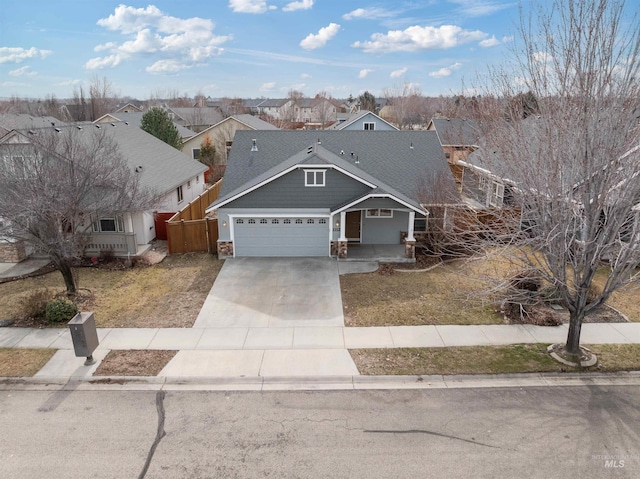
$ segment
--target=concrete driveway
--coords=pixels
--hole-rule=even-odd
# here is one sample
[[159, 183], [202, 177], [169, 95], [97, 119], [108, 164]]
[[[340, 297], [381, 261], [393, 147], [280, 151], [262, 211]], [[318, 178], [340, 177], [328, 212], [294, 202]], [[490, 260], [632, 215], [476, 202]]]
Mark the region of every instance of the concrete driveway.
[[263, 327], [344, 326], [344, 321], [337, 260], [329, 258], [237, 258], [226, 260], [194, 324], [194, 328]]

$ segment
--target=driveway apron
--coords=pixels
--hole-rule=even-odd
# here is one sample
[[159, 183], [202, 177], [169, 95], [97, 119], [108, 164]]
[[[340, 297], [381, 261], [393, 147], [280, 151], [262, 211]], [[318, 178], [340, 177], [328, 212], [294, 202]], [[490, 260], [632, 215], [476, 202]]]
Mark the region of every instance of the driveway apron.
[[195, 328], [241, 327], [247, 328], [264, 327], [293, 327], [344, 326], [344, 321], [337, 262], [330, 258], [235, 258], [226, 260], [194, 324]]

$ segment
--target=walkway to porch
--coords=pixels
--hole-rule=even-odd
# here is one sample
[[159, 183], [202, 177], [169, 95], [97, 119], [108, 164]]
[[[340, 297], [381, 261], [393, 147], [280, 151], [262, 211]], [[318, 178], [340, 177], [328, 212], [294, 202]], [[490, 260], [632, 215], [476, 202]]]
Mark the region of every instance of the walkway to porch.
[[374, 261], [383, 262], [406, 263], [414, 263], [415, 259], [405, 257], [405, 244], [364, 244], [348, 243], [347, 257], [338, 261]]

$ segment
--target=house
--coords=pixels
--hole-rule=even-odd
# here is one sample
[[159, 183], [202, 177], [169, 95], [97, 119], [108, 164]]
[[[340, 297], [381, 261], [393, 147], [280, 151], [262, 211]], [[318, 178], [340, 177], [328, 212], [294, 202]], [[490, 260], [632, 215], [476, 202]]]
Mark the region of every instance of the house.
[[227, 158], [233, 142], [234, 135], [237, 130], [278, 130], [278, 128], [269, 123], [249, 114], [242, 114], [229, 117], [191, 137], [183, 143], [182, 152], [194, 159], [198, 159], [200, 155], [200, 149], [206, 138], [209, 138], [216, 151], [216, 164], [225, 165], [227, 162]]
[[122, 105], [118, 105], [118, 107], [115, 111], [115, 113], [119, 113], [142, 112], [144, 109], [144, 105], [138, 101], [133, 102], [128, 102]]
[[415, 229], [424, 229], [428, 211], [421, 201], [423, 180], [433, 175], [443, 175], [448, 187], [456, 189], [435, 131], [380, 131], [375, 134], [365, 131], [296, 131], [284, 130], [279, 131], [237, 131], [229, 158], [220, 197], [206, 209], [208, 214], [217, 214], [219, 231], [218, 250], [219, 257], [266, 256], [336, 256], [341, 259], [348, 258], [350, 250], [361, 245], [398, 245], [408, 259], [415, 256]]
[[336, 122], [327, 129], [333, 130], [354, 130], [377, 131], [398, 131], [398, 128], [380, 117], [371, 111], [361, 110], [359, 112], [347, 115], [343, 117], [341, 115]]
[[223, 120], [224, 117], [219, 108], [211, 107], [163, 107], [168, 113], [170, 118], [177, 124], [197, 133]]
[[[134, 111], [124, 112], [120, 112], [108, 113], [97, 119], [93, 123], [98, 124], [122, 122], [129, 125], [140, 127], [144, 113], [141, 111]], [[173, 123], [180, 135], [183, 142], [197, 134], [195, 132], [173, 121]]]
[[[119, 122], [111, 123], [86, 124], [26, 130], [14, 130], [0, 138], [0, 159], [12, 155], [8, 159], [23, 162], [26, 154], [32, 155], [42, 151], [64, 160], [64, 154], [59, 151], [48, 151], [49, 143], [41, 140], [57, 134], [63, 135], [66, 130], [72, 128], [80, 141], [89, 143], [98, 131], [112, 139], [126, 164], [136, 176], [141, 187], [156, 193], [160, 198], [155, 209], [147, 211], [126, 211], [107, 217], [91, 217], [90, 224], [84, 226], [91, 228], [91, 235], [85, 250], [86, 255], [96, 255], [108, 250], [116, 255], [139, 255], [150, 247], [149, 243], [156, 237], [154, 219], [154, 211], [177, 212], [204, 191], [204, 172], [206, 167], [134, 125]], [[13, 152], [18, 146], [25, 152], [16, 157]]]
[[5, 114], [0, 114], [0, 136], [3, 136], [13, 130], [27, 130], [37, 128], [56, 126], [60, 127], [68, 124], [52, 116], [36, 116], [25, 114], [3, 113]]

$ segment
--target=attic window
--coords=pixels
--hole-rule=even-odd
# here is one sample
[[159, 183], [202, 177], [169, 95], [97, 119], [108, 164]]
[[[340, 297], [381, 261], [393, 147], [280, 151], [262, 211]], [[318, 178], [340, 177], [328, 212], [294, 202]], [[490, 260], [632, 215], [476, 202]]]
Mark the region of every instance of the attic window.
[[364, 122], [363, 127], [364, 130], [371, 130], [371, 131], [375, 130], [375, 122]]
[[304, 170], [305, 180], [305, 187], [325, 187], [325, 174], [326, 170]]

